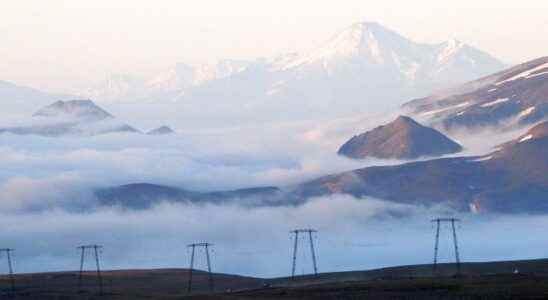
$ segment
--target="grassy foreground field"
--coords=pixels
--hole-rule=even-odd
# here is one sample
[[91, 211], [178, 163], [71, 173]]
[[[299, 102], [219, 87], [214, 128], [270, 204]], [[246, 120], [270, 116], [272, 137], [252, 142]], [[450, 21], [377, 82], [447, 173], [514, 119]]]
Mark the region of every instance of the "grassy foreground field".
[[215, 291], [210, 293], [207, 273], [198, 271], [194, 272], [193, 294], [187, 294], [188, 270], [180, 269], [140, 270], [120, 270], [103, 272], [104, 282], [104, 293], [100, 294], [95, 273], [85, 273], [82, 291], [78, 291], [78, 272], [23, 274], [15, 276], [15, 293], [10, 292], [8, 277], [0, 277], [1, 299], [205, 299], [377, 299], [548, 299], [548, 260], [533, 260], [475, 263], [466, 263], [462, 265], [462, 277], [453, 277], [455, 269], [453, 264], [442, 264], [439, 268], [439, 276], [433, 278], [431, 265], [402, 266], [372, 270], [321, 274], [317, 277], [309, 276], [301, 276], [293, 280], [286, 278], [265, 279], [223, 274], [214, 274]]

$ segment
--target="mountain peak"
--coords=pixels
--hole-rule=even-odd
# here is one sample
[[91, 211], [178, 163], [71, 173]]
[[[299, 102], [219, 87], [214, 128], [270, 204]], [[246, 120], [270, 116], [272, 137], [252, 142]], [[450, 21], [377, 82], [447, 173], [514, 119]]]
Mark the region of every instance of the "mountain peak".
[[53, 137], [60, 136], [87, 136], [110, 133], [135, 133], [140, 131], [124, 123], [119, 121], [112, 115], [98, 106], [92, 101], [88, 99], [79, 100], [57, 101], [38, 110], [33, 116], [33, 120], [39, 120], [39, 122], [29, 122], [20, 126], [4, 128], [0, 128], [0, 133], [6, 132], [19, 135], [26, 135], [30, 134]]
[[389, 32], [396, 33], [390, 29], [382, 24], [378, 22], [374, 21], [363, 21], [361, 22], [357, 22], [352, 24], [345, 29], [341, 31], [341, 32], [353, 30], [358, 31], [363, 33], [368, 32], [375, 32], [379, 33], [384, 32]]
[[431, 128], [423, 126], [407, 116], [399, 116], [398, 118], [389, 123], [354, 137], [347, 142], [340, 148], [338, 153], [345, 156], [353, 158], [364, 158], [368, 157], [409, 159], [416, 158], [423, 156], [437, 156], [461, 151], [462, 147], [441, 133]]
[[320, 62], [324, 65], [326, 61], [331, 61], [335, 62], [339, 59], [358, 57], [374, 64], [382, 64], [391, 59], [394, 54], [400, 51], [409, 52], [414, 52], [415, 43], [375, 22], [363, 22], [353, 24], [336, 34], [322, 46], [310, 52], [303, 55], [299, 55], [285, 64], [281, 69], [287, 69], [302, 65]]
[[66, 117], [79, 118], [97, 121], [98, 120], [111, 119], [113, 116], [95, 104], [92, 100], [86, 99], [77, 99], [79, 100], [57, 101], [37, 111], [33, 116], [44, 117]]
[[174, 132], [170, 127], [163, 125], [163, 126], [156, 128], [146, 133], [149, 135], [165, 135], [174, 133]]
[[395, 32], [375, 22], [362, 22], [356, 23], [348, 27], [337, 34], [323, 47], [319, 50], [332, 55], [336, 54], [341, 55], [361, 54], [369, 56], [374, 59], [381, 60], [384, 48], [403, 43], [413, 43]]
[[421, 126], [421, 125], [411, 118], [407, 116], [401, 115], [400, 115], [391, 123], [389, 124], [403, 124], [411, 126]]
[[443, 43], [449, 47], [461, 47], [467, 44], [457, 39], [453, 38], [450, 39]]
[[366, 21], [362, 22], [358, 22], [353, 24], [349, 26], [346, 30], [354, 30], [362, 32], [375, 31], [384, 31], [388, 30], [387, 28], [383, 26], [379, 23], [374, 21]]

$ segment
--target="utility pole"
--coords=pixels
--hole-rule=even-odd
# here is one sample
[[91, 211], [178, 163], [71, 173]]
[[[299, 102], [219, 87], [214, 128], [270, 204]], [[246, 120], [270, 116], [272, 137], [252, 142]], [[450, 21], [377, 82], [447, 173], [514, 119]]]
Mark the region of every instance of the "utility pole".
[[84, 267], [84, 263], [86, 250], [91, 250], [94, 255], [96, 267], [96, 275], [98, 282], [99, 287], [99, 291], [102, 296], [103, 292], [103, 280], [100, 268], [99, 255], [99, 249], [102, 249], [102, 246], [93, 244], [95, 245], [85, 245], [76, 247], [81, 250], [80, 263], [79, 275], [78, 282], [78, 291], [82, 293], [82, 286]]
[[11, 254], [14, 250], [15, 249], [6, 248], [2, 248], [4, 249], [0, 249], [0, 254], [2, 253], [6, 253], [7, 258], [9, 277], [11, 292], [14, 293], [15, 291], [15, 284], [13, 268]]
[[436, 218], [431, 221], [436, 224], [436, 234], [435, 239], [434, 256], [433, 273], [435, 274], [437, 273], [438, 255], [439, 244], [440, 228], [442, 223], [450, 223], [451, 225], [452, 233], [454, 248], [455, 255], [456, 275], [461, 275], [461, 266], [459, 250], [457, 236], [455, 223], [460, 222], [460, 219], [454, 218]]
[[312, 259], [314, 274], [316, 276], [318, 275], [317, 266], [317, 262], [313, 238], [313, 233], [317, 233], [317, 230], [311, 229], [297, 229], [290, 232], [294, 235], [293, 255], [292, 258], [292, 269], [291, 278], [294, 279], [295, 277], [296, 266], [298, 249], [299, 237], [299, 233], [307, 234], [309, 238], [309, 242]]
[[196, 248], [204, 248], [206, 257], [208, 277], [210, 291], [213, 292], [214, 290], [214, 283], [212, 274], [211, 263], [211, 259], [209, 251], [210, 247], [214, 245], [213, 244], [205, 242], [203, 243], [197, 243], [189, 244], [187, 247], [191, 248], [191, 255], [189, 273], [187, 292], [191, 293], [192, 289], [192, 285], [193, 275], [195, 256], [195, 252]]

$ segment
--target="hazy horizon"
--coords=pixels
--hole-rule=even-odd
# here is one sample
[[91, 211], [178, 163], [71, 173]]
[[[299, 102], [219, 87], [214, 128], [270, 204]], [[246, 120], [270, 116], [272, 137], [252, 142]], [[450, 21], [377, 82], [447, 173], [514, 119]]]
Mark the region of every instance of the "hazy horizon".
[[[378, 2], [349, 0], [330, 4], [307, 1], [264, 3], [233, 1], [229, 4], [206, 1], [192, 4], [191, 11], [183, 2], [173, 1], [150, 2], [142, 1], [118, 1], [114, 3], [103, 1], [57, 1], [53, 2], [31, 1], [9, 2], [0, 13], [0, 31], [4, 37], [0, 53], [4, 60], [3, 73], [0, 79], [52, 92], [76, 92], [115, 73], [146, 75], [161, 71], [178, 62], [194, 65], [225, 59], [252, 59], [296, 51], [301, 52], [313, 49], [337, 32], [357, 22], [368, 21], [377, 22], [415, 41], [423, 43], [436, 43], [455, 38], [487, 52], [509, 64], [520, 63], [543, 55], [543, 49], [548, 48], [544, 11], [548, 10], [548, 2], [531, 0], [514, 3], [461, 1], [450, 5], [430, 0], [408, 3], [398, 1]], [[533, 28], [538, 34], [529, 34]]]

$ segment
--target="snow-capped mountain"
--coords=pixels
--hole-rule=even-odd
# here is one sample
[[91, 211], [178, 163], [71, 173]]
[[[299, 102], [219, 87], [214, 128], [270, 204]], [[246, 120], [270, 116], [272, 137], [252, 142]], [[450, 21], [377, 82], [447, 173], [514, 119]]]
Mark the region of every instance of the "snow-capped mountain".
[[104, 80], [96, 84], [92, 87], [81, 93], [82, 97], [93, 99], [100, 99], [104, 102], [119, 101], [133, 101], [143, 99], [149, 92], [145, 85], [145, 79], [127, 74], [113, 74]]
[[277, 66], [277, 70], [285, 70], [315, 66], [320, 68], [331, 74], [353, 67], [375, 70], [375, 66], [381, 66], [401, 74], [402, 78], [413, 80], [417, 71], [424, 65], [426, 57], [430, 55], [430, 46], [423, 47], [376, 23], [357, 23], [335, 35], [322, 46], [309, 52], [294, 56], [293, 58]]
[[165, 72], [157, 75], [149, 81], [143, 82], [143, 86], [148, 88], [154, 91], [163, 92], [169, 92], [174, 91], [183, 90], [187, 88], [193, 84], [194, 78], [194, 71], [195, 71], [193, 67], [183, 63], [177, 63], [171, 68]]
[[[481, 51], [456, 40], [435, 44], [423, 44], [412, 41], [377, 23], [366, 22], [354, 24], [335, 35], [318, 48], [302, 53], [293, 53], [248, 61], [223, 60], [215, 64], [194, 67], [184, 64], [177, 64], [168, 71], [152, 76], [137, 87], [118, 97], [101, 97], [101, 90], [90, 93], [99, 101], [114, 101], [147, 99], [151, 102], [169, 102], [169, 110], [178, 113], [173, 118], [195, 117], [197, 112], [201, 113], [201, 120], [218, 120], [228, 117], [241, 121], [251, 120], [270, 121], [274, 118], [290, 119], [311, 118], [330, 118], [351, 113], [378, 111], [396, 107], [407, 99], [427, 95], [435, 90], [470, 80], [501, 70], [504, 66], [500, 61]], [[114, 86], [129, 86], [127, 83]]]
[[322, 46], [307, 53], [290, 55], [274, 61], [271, 72], [283, 73], [290, 78], [275, 81], [267, 91], [267, 95], [284, 94], [288, 97], [299, 95], [313, 96], [318, 106], [334, 107], [346, 104], [353, 110], [370, 110], [380, 106], [389, 107], [411, 96], [425, 93], [489, 74], [502, 69], [505, 64], [485, 53], [457, 40], [451, 40], [438, 44], [423, 44], [414, 42], [379, 24], [367, 22], [355, 24], [335, 35]]
[[83, 96], [95, 99], [102, 102], [133, 102], [143, 100], [160, 100], [173, 99], [185, 94], [186, 90], [200, 85], [206, 82], [213, 80], [227, 77], [242, 71], [249, 65], [249, 62], [238, 60], [223, 60], [213, 64], [204, 64], [194, 67], [184, 63], [177, 63], [172, 67], [163, 72], [155, 75], [148, 79], [127, 74], [113, 74], [103, 81], [98, 83], [93, 87], [82, 93]]
[[193, 84], [196, 85], [213, 80], [228, 77], [241, 72], [245, 70], [249, 66], [251, 62], [244, 60], [238, 60], [226, 59], [218, 62], [214, 64], [203, 64], [194, 69], [193, 78]]

